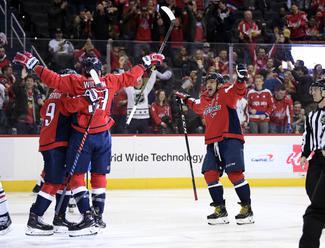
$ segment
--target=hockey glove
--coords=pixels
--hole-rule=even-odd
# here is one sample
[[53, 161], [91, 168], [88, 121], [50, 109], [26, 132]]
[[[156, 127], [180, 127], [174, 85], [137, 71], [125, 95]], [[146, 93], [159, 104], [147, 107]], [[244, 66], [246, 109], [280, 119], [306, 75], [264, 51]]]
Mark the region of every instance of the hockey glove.
[[241, 82], [247, 81], [248, 77], [248, 72], [246, 66], [242, 64], [238, 64], [236, 67], [237, 79], [240, 83]]
[[38, 59], [31, 54], [32, 53], [26, 52], [23, 53], [17, 52], [13, 60], [14, 63], [16, 63], [20, 64], [24, 66], [28, 69], [33, 70], [35, 66], [39, 64], [39, 63]]
[[188, 94], [177, 91], [175, 92], [176, 100], [180, 105], [182, 102], [182, 100], [185, 104], [187, 100], [189, 97], [190, 99], [190, 95], [188, 95]]
[[150, 53], [152, 54], [147, 55], [143, 57], [142, 56], [143, 65], [144, 65], [146, 69], [150, 69], [153, 66], [158, 66], [162, 63], [165, 58], [166, 57], [162, 54], [154, 53]]

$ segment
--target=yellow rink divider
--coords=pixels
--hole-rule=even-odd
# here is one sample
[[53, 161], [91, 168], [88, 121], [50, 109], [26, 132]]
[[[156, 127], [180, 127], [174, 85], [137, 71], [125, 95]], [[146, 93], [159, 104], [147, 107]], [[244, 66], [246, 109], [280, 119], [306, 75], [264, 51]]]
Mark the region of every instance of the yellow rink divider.
[[[108, 178], [107, 189], [173, 189], [190, 188], [192, 187], [192, 183], [190, 178], [140, 178], [112, 179]], [[247, 179], [252, 187], [303, 187], [305, 183], [305, 178], [262, 178], [257, 179], [251, 178], [253, 179]], [[17, 181], [2, 181], [3, 187], [6, 192], [30, 192], [35, 185], [36, 181], [32, 180], [21, 180]], [[199, 177], [201, 178], [196, 178], [196, 184], [198, 188], [206, 188], [206, 184], [203, 177]], [[224, 177], [225, 178], [221, 178], [221, 183], [226, 187], [231, 187], [232, 185], [228, 179]]]

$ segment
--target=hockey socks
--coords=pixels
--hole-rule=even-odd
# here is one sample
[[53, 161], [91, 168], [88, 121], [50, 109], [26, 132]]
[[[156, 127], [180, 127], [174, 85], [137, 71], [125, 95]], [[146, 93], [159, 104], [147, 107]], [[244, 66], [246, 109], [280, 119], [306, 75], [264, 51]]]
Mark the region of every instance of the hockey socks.
[[92, 196], [92, 201], [93, 207], [97, 212], [98, 214], [102, 214], [104, 211], [105, 202], [106, 194], [106, 176], [107, 175], [103, 174], [92, 173], [91, 176]]
[[239, 198], [242, 204], [243, 203], [249, 203], [251, 202], [250, 195], [250, 189], [249, 185], [247, 181], [243, 179], [244, 180], [239, 181], [238, 183], [234, 184], [234, 187]]
[[223, 197], [224, 189], [223, 191], [223, 186], [220, 182], [216, 181], [208, 184], [208, 189], [211, 197], [214, 203], [219, 204], [223, 203], [224, 201]]
[[[71, 199], [71, 194], [72, 194], [70, 190], [67, 190], [64, 197], [62, 204], [59, 211], [59, 214], [63, 214], [65, 213], [69, 203], [70, 197]], [[62, 195], [63, 190], [59, 190], [56, 195], [56, 204], [55, 209], [57, 209], [57, 206], [59, 202]]]
[[41, 189], [37, 196], [36, 201], [32, 206], [31, 208], [31, 212], [35, 213], [38, 216], [43, 216], [43, 215], [50, 205], [53, 200], [54, 200], [54, 196], [58, 190], [60, 186], [60, 184], [55, 184], [47, 183], [48, 182], [44, 183]]
[[104, 211], [105, 203], [106, 193], [106, 189], [93, 189], [92, 192], [92, 205], [94, 209], [97, 209], [98, 213], [102, 214]]
[[84, 186], [82, 186], [72, 190], [73, 194], [75, 200], [80, 213], [83, 214], [88, 211], [90, 211], [89, 194], [89, 193], [86, 187]]

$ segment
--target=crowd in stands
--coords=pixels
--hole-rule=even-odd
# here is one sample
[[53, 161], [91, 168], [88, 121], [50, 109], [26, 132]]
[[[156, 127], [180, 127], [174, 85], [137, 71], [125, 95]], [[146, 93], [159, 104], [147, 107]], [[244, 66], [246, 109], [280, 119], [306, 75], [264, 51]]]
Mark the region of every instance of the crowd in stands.
[[[175, 90], [181, 90], [198, 99], [205, 87], [205, 75], [211, 72], [218, 72], [224, 76], [225, 81], [232, 81], [234, 76], [230, 71], [234, 64], [243, 63], [247, 65], [250, 77], [247, 83], [247, 96], [237, 103], [237, 110], [244, 133], [303, 133], [305, 117], [315, 106], [309, 93], [309, 86], [313, 81], [325, 76], [325, 71], [319, 63], [312, 70], [308, 69], [302, 60], [293, 60], [290, 44], [294, 42], [324, 41], [325, 13], [325, 0], [288, 1], [220, 0], [205, 1], [175, 0], [164, 1], [152, 0], [78, 1], [53, 0], [53, 5], [49, 12], [49, 36], [53, 38], [48, 42], [48, 66], [56, 71], [68, 68], [81, 72], [81, 62], [85, 57], [96, 56], [105, 64], [104, 72], [121, 73], [140, 61], [142, 56], [152, 51], [157, 51], [170, 23], [163, 13], [157, 11], [157, 6], [168, 5], [176, 15], [176, 22], [170, 38], [170, 42], [164, 51], [167, 59], [162, 65], [158, 66], [154, 85], [148, 96], [150, 115], [149, 123], [146, 133], [181, 133], [182, 129], [178, 105], [173, 94]], [[6, 55], [6, 41], [0, 46], [0, 133], [37, 134], [40, 126], [39, 110], [47, 96], [48, 90], [36, 77], [25, 70], [15, 69]], [[115, 96], [111, 112], [116, 122], [111, 133], [125, 133], [129, 132], [125, 125], [127, 110], [128, 96], [125, 90], [121, 90]], [[189, 133], [204, 133], [204, 121], [191, 110], [183, 105]], [[228, 46], [231, 41], [238, 43], [229, 55]], [[95, 41], [111, 39], [110, 47]], [[278, 3], [278, 11], [273, 10], [274, 2]], [[146, 75], [143, 80], [148, 80], [150, 75]]]

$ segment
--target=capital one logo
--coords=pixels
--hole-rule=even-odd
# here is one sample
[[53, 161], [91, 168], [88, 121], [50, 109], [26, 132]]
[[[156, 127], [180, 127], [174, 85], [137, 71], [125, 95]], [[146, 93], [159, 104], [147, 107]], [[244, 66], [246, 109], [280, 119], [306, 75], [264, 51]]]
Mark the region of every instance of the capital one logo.
[[289, 165], [292, 165], [293, 169], [293, 172], [306, 172], [308, 167], [308, 160], [304, 170], [302, 169], [300, 165], [301, 155], [301, 145], [293, 145], [291, 154], [287, 157], [286, 163]]

